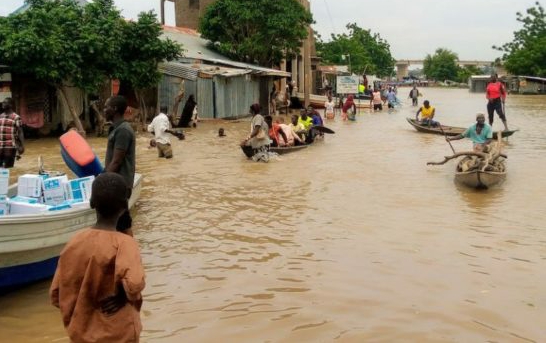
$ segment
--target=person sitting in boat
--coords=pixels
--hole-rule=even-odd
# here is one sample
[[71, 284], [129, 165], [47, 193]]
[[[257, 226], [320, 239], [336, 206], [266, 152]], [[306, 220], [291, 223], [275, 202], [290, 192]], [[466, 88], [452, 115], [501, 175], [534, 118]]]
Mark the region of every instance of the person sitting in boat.
[[306, 131], [310, 131], [309, 130], [313, 125], [313, 121], [309, 114], [309, 110], [302, 109], [300, 112], [300, 116], [299, 117], [298, 122], [302, 124]]
[[264, 117], [267, 124], [269, 128], [269, 137], [271, 141], [270, 147], [283, 147], [287, 146], [288, 142], [288, 139], [285, 133], [280, 127], [278, 123], [273, 123], [272, 116], [268, 115]]
[[317, 135], [318, 136], [323, 137], [324, 133], [315, 129], [316, 126], [323, 126], [324, 122], [319, 112], [315, 110], [312, 106], [308, 106], [308, 116], [311, 116], [313, 125], [310, 129], [310, 135], [312, 135], [315, 139]]
[[490, 125], [485, 122], [485, 115], [482, 113], [478, 113], [476, 116], [476, 123], [469, 127], [466, 131], [459, 135], [450, 137], [446, 137], [446, 141], [459, 140], [464, 138], [468, 138], [472, 140], [473, 144], [474, 151], [479, 152], [484, 151], [486, 146], [492, 141], [492, 129]]
[[276, 121], [279, 127], [284, 133], [287, 138], [287, 146], [301, 145], [304, 144], [303, 140], [301, 139], [291, 126], [287, 125], [284, 121], [284, 117], [279, 117]]
[[318, 132], [313, 129], [314, 124], [314, 120], [312, 116], [315, 111], [312, 106], [308, 106], [307, 110], [302, 110], [301, 114], [298, 121], [304, 125], [306, 133], [305, 134], [305, 143], [308, 144], [312, 143], [317, 135]]
[[310, 117], [311, 117], [313, 127], [314, 126], [322, 126], [323, 124], [323, 120], [319, 112], [312, 107], [313, 106], [308, 106], [307, 111], [307, 116]]
[[299, 136], [302, 141], [305, 141], [306, 137], [307, 130], [306, 130], [304, 125], [299, 121], [299, 116], [297, 115], [292, 115], [290, 125], [289, 125], [293, 132], [294, 132]]
[[[435, 108], [432, 106], [430, 106], [430, 102], [427, 100], [425, 100], [422, 107], [416, 112], [416, 121], [423, 125], [435, 127], [438, 126], [438, 122], [434, 121], [433, 118], [435, 114]], [[419, 114], [421, 114], [421, 118], [419, 121]]]

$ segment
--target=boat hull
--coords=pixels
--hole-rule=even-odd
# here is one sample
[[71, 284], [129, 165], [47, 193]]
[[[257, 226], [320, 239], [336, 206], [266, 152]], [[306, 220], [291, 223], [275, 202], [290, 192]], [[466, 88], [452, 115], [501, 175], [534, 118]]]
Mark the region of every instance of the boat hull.
[[[73, 209], [48, 212], [43, 214], [21, 215], [11, 215], [0, 218], [0, 294], [23, 285], [51, 277], [54, 273], [59, 255], [64, 246], [75, 233], [82, 229], [93, 225], [96, 221], [96, 215], [94, 210], [86, 208], [84, 209]], [[129, 204], [130, 208], [133, 207], [140, 195], [142, 185], [141, 182], [142, 178], [141, 174], [136, 174], [134, 187]]]
[[[415, 119], [409, 118], [405, 118], [416, 130], [420, 132], [434, 134], [450, 136], [455, 136], [464, 133], [466, 130], [466, 128], [442, 125], [441, 128], [437, 127], [432, 127], [424, 125], [420, 125]], [[510, 130], [508, 131], [502, 131], [502, 138], [508, 137], [514, 134], [517, 130]], [[495, 130], [493, 133], [493, 139], [497, 139], [497, 133]]]
[[468, 172], [456, 172], [455, 181], [467, 187], [478, 189], [487, 189], [500, 184], [505, 181], [506, 177], [506, 172], [498, 172], [476, 171], [472, 171]]

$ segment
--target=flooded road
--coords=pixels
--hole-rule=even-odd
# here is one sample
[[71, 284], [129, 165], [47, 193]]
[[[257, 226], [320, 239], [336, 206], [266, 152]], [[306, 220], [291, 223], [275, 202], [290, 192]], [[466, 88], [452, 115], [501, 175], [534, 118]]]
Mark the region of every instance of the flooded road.
[[[546, 96], [510, 96], [506, 105], [509, 126], [521, 129], [506, 141], [508, 177], [500, 187], [486, 191], [469, 190], [454, 183], [455, 161], [442, 166], [426, 166], [427, 161], [440, 161], [452, 151], [442, 136], [419, 134], [404, 120], [416, 112], [407, 98], [397, 111], [377, 113], [361, 112], [355, 122], [331, 122], [326, 124], [337, 132], [306, 150], [286, 155], [267, 164], [247, 161], [237, 145], [248, 133], [248, 121], [214, 123], [206, 122], [187, 132], [186, 141], [174, 141], [174, 160], [157, 160], [156, 151], [147, 149], [148, 135], [138, 136], [137, 170], [144, 174], [144, 187], [134, 212], [136, 237], [140, 245], [147, 278], [142, 315], [144, 342], [543, 342], [546, 336], [546, 291], [546, 237], [544, 203], [546, 191]], [[67, 342], [58, 310], [48, 304], [49, 280], [0, 297], [0, 341], [12, 342]], [[472, 94], [465, 90], [425, 89], [420, 90], [436, 109], [436, 119], [446, 125], [471, 126], [478, 111], [485, 112], [484, 94]], [[16, 164], [13, 174], [36, 170], [37, 155], [46, 156], [46, 169], [66, 170], [60, 158], [58, 143], [54, 139], [29, 142], [26, 156]], [[104, 139], [90, 139], [102, 160], [106, 144]], [[469, 140], [453, 141], [456, 151], [471, 150]], [[227, 138], [215, 137], [219, 126], [225, 127]], [[398, 95], [404, 100], [410, 89], [402, 88]], [[496, 116], [495, 131], [503, 126]]]

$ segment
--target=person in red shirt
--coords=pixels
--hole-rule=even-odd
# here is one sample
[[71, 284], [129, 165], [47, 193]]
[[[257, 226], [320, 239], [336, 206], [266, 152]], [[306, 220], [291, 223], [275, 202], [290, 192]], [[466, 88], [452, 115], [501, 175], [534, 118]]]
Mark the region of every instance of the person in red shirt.
[[504, 125], [506, 132], [508, 129], [506, 117], [504, 111], [504, 104], [506, 97], [506, 90], [504, 84], [498, 80], [497, 74], [493, 74], [491, 77], [491, 81], [488, 84], [486, 90], [486, 97], [488, 100], [487, 108], [489, 120], [489, 123], [492, 127], [494, 118], [494, 112], [496, 111], [499, 117], [502, 121]]
[[272, 117], [268, 115], [266, 117], [265, 115], [265, 120], [269, 128], [269, 136], [272, 142], [271, 145], [273, 147], [283, 147], [288, 145], [288, 138], [284, 132], [280, 127], [278, 123], [273, 123]]

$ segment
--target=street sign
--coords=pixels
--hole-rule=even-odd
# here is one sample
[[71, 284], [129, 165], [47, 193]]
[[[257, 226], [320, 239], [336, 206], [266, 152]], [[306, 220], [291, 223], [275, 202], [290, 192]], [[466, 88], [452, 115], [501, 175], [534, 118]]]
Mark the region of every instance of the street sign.
[[358, 94], [359, 76], [337, 76], [336, 82], [337, 84], [336, 92], [339, 94]]

